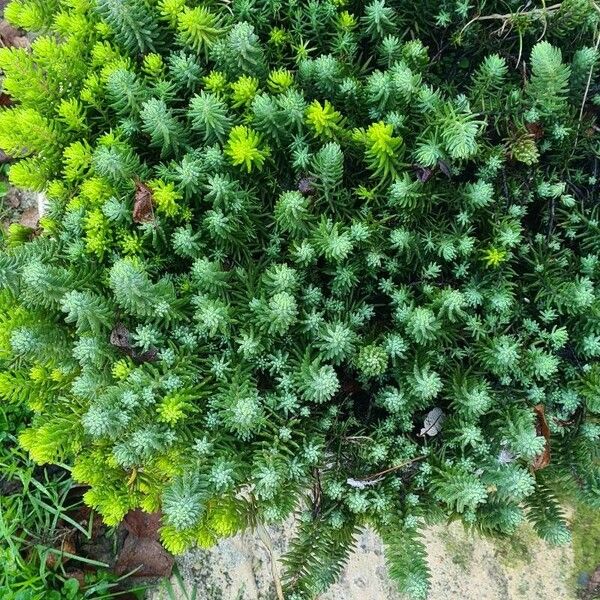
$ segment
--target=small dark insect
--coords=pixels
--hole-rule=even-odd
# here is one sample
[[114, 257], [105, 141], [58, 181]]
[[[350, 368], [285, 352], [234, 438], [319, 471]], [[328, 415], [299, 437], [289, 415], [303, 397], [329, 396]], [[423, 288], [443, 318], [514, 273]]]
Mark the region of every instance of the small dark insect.
[[299, 180], [298, 187], [298, 191], [305, 196], [309, 196], [315, 194], [314, 182], [314, 178], [310, 177], [305, 177]]
[[133, 209], [132, 218], [135, 223], [146, 223], [154, 220], [153, 198], [151, 189], [145, 184], [140, 181], [136, 181], [136, 187], [135, 200]]

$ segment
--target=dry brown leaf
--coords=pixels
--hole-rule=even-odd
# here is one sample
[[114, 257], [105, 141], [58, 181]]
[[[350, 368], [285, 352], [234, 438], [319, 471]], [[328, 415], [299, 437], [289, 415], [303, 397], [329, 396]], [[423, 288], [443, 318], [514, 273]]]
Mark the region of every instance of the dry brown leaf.
[[71, 535], [69, 535], [63, 539], [57, 546], [54, 551], [49, 552], [46, 556], [45, 564], [48, 569], [54, 569], [70, 560], [69, 556], [64, 556], [64, 553], [75, 555], [77, 554], [77, 549]]
[[144, 352], [140, 353], [134, 351], [132, 355], [133, 361], [137, 364], [141, 364], [147, 362], [153, 362], [157, 360], [158, 356], [158, 348], [153, 347], [148, 350]]
[[544, 137], [544, 130], [542, 125], [538, 121], [533, 123], [527, 123], [525, 127], [526, 127], [527, 131], [532, 135], [534, 140], [538, 141]]
[[66, 578], [76, 579], [78, 581], [80, 588], [84, 588], [86, 584], [85, 571], [79, 569], [75, 569], [66, 572]]
[[114, 572], [118, 575], [123, 575], [127, 573], [133, 573], [133, 577], [138, 577], [142, 578], [151, 577], [167, 577], [171, 575], [172, 570], [174, 563], [174, 557], [164, 549], [164, 547], [156, 540], [146, 537], [138, 537], [130, 533], [126, 539], [122, 549], [117, 558], [114, 568]]
[[0, 92], [0, 107], [8, 107], [12, 105], [13, 103], [12, 99], [9, 95], [4, 92]]
[[8, 47], [26, 48], [30, 46], [30, 42], [27, 36], [23, 35], [23, 32], [9, 24], [6, 20], [2, 19], [0, 22], [0, 39], [1, 45]]
[[123, 523], [129, 533], [141, 538], [159, 539], [159, 531], [162, 514], [161, 512], [146, 513], [138, 509], [129, 512], [125, 517]]
[[539, 455], [534, 458], [532, 465], [533, 470], [539, 470], [548, 466], [550, 462], [550, 432], [545, 415], [544, 405], [539, 404], [533, 407], [536, 414], [536, 432], [538, 436], [543, 436], [546, 441], [544, 449]]
[[159, 530], [162, 512], [146, 513], [140, 510], [132, 510], [124, 518], [123, 525], [128, 532], [127, 537], [114, 565], [115, 574], [120, 575], [134, 571], [134, 577], [166, 577], [170, 576], [174, 563], [174, 558], [159, 542]]
[[118, 348], [127, 354], [129, 354], [132, 352], [132, 348], [129, 329], [127, 329], [125, 325], [121, 323], [117, 323], [111, 332], [110, 337], [110, 344]]
[[[21, 199], [19, 195], [14, 188], [11, 188], [7, 194], [4, 199], [6, 204], [11, 208], [15, 209], [20, 207], [21, 203]], [[2, 162], [0, 158], [0, 163]]]
[[140, 181], [136, 181], [136, 187], [135, 200], [133, 209], [132, 218], [135, 223], [143, 223], [152, 222], [154, 219], [153, 200], [152, 191], [147, 185]]
[[38, 226], [40, 217], [37, 207], [31, 207], [23, 212], [19, 221], [20, 224], [24, 226], [35, 230]]
[[153, 347], [144, 352], [138, 352], [132, 345], [130, 333], [125, 325], [121, 323], [117, 323], [113, 329], [110, 336], [110, 343], [121, 350], [122, 352], [131, 357], [136, 364], [141, 364], [145, 362], [152, 362], [156, 360], [158, 355], [158, 349]]

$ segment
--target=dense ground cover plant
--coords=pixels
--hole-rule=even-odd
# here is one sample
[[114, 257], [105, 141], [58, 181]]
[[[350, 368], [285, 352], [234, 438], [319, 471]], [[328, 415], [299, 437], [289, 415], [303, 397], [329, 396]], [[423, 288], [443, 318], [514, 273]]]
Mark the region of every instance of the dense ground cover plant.
[[175, 553], [259, 523], [280, 521], [300, 509], [298, 536], [286, 559], [289, 598], [312, 598], [336, 578], [358, 528], [368, 523], [383, 536], [392, 577], [414, 598], [426, 597], [428, 573], [418, 531], [422, 522], [453, 517], [489, 535], [508, 535], [526, 518], [547, 541], [563, 544], [570, 536], [553, 490], [559, 487], [596, 506], [599, 502], [600, 323], [596, 112], [599, 9], [592, 0], [569, 0], [548, 6], [543, 3], [439, 1], [263, 0], [12, 0], [6, 15], [16, 24], [39, 33], [30, 50], [0, 49], [5, 91], [19, 104], [0, 113], [0, 147], [19, 160], [10, 169], [12, 183], [46, 192], [49, 204], [37, 232], [14, 224], [6, 233], [0, 263], [3, 305], [1, 397], [35, 410], [34, 424], [19, 438], [35, 461], [71, 463], [73, 478], [91, 486], [85, 500], [114, 525], [131, 509], [164, 510], [163, 543]]
[[[80, 495], [73, 494], [73, 484], [66, 470], [52, 465], [44, 467], [36, 466], [19, 445], [15, 436], [29, 421], [29, 414], [24, 406], [12, 404], [0, 408], [0, 600], [82, 600], [86, 598], [111, 598], [119, 578], [97, 568], [104, 565], [86, 557], [73, 554], [72, 533], [77, 530], [86, 538], [91, 537], [92, 521], [87, 528], [73, 520], [72, 516], [83, 506]], [[89, 568], [86, 576], [77, 567]], [[81, 573], [81, 581], [73, 577], [73, 573]]]
[[[81, 551], [77, 542], [88, 542], [100, 549], [99, 528], [94, 528], [94, 517], [83, 504], [81, 486], [75, 486], [66, 469], [55, 465], [40, 466], [35, 464], [18, 442], [18, 435], [31, 424], [31, 412], [25, 402], [3, 402], [0, 406], [0, 600], [74, 600], [142, 597], [145, 589], [139, 586], [135, 588], [126, 581], [129, 573], [119, 576], [109, 572], [107, 563], [103, 563]], [[0, 307], [0, 321], [5, 322], [14, 307], [13, 301], [7, 297]], [[0, 214], [14, 217], [0, 196]], [[107, 540], [104, 545], [118, 545], [116, 539]], [[7, 185], [5, 179], [0, 176], [0, 188]], [[123, 588], [132, 589], [128, 595]], [[89, 513], [87, 520], [81, 517]]]

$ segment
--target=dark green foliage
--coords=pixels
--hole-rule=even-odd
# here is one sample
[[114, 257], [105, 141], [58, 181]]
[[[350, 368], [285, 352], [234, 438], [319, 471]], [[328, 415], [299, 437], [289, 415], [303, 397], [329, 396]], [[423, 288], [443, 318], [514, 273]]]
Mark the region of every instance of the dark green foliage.
[[284, 560], [284, 565], [288, 566], [285, 584], [292, 598], [314, 598], [326, 590], [333, 583], [337, 580], [351, 551], [354, 542], [353, 535], [356, 530], [353, 521], [342, 524], [332, 524], [336, 517], [335, 512], [329, 516], [321, 515], [306, 522], [300, 522], [299, 530]]
[[416, 532], [408, 528], [403, 523], [395, 523], [386, 526], [380, 530], [385, 549], [386, 556], [390, 577], [398, 583], [401, 592], [407, 594], [410, 598], [427, 598], [429, 583], [428, 584], [429, 571], [426, 559], [426, 551]]
[[145, 0], [95, 0], [98, 12], [113, 30], [117, 39], [129, 51], [133, 53], [152, 51], [156, 50], [156, 39], [158, 34], [157, 15], [150, 10]]
[[600, 100], [596, 40], [600, 14], [588, 0], [567, 0], [558, 5], [428, 0], [400, 2], [238, 0], [201, 3], [189, 0], [99, 0], [94, 4], [61, 0], [43, 9], [38, 0], [13, 0], [12, 20], [51, 33], [37, 38], [31, 51], [0, 50], [5, 89], [17, 104], [0, 112], [0, 146], [16, 158], [9, 171], [14, 183], [45, 192], [49, 203], [38, 230], [9, 229], [0, 257], [0, 280], [7, 309], [0, 338], [3, 361], [0, 394], [5, 402], [31, 405], [36, 420], [19, 438], [36, 461], [72, 463], [74, 477], [90, 486], [85, 500], [114, 525], [133, 507], [165, 511], [161, 540], [174, 553], [259, 523], [281, 522], [297, 510], [300, 528], [286, 561], [291, 598], [309, 598], [323, 591], [340, 572], [359, 527], [374, 526], [385, 541], [391, 574], [405, 593], [425, 597], [428, 575], [418, 528], [434, 519], [453, 518], [489, 536], [509, 536], [526, 519], [553, 544], [566, 541], [569, 535], [556, 497], [561, 490], [597, 506], [599, 501], [600, 322], [597, 133], [593, 118]]
[[559, 545], [563, 544], [570, 539], [570, 534], [563, 514], [557, 500], [550, 490], [545, 487], [543, 483], [538, 483], [533, 494], [529, 495], [527, 498], [526, 504], [529, 510], [528, 516], [534, 527], [538, 535], [550, 543]]

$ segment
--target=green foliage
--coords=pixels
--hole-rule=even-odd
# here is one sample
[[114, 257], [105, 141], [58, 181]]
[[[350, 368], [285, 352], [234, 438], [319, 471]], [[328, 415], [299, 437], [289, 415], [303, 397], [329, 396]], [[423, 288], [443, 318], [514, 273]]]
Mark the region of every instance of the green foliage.
[[249, 174], [254, 167], [261, 169], [269, 152], [267, 148], [259, 148], [261, 141], [260, 135], [256, 132], [244, 126], [236, 126], [231, 130], [225, 152], [229, 157], [232, 165], [237, 166], [244, 166]]
[[426, 552], [423, 544], [416, 533], [400, 523], [395, 523], [381, 528], [380, 532], [385, 548], [385, 554], [391, 579], [397, 582], [401, 592], [412, 598], [423, 599], [427, 597], [429, 586], [429, 571], [426, 559]]
[[532, 48], [531, 57], [531, 65], [532, 73], [528, 92], [535, 102], [534, 106], [538, 107], [542, 113], [552, 113], [564, 107], [566, 98], [569, 88], [570, 68], [562, 63], [562, 57], [560, 49], [554, 47], [547, 42], [541, 42]]
[[533, 494], [529, 495], [527, 499], [527, 505], [529, 509], [529, 517], [538, 535], [551, 544], [561, 545], [571, 540], [571, 535], [568, 529], [564, 516], [554, 495], [542, 484], [538, 484]]
[[133, 53], [152, 51], [156, 50], [156, 39], [158, 35], [157, 19], [155, 14], [151, 11], [143, 0], [94, 0], [98, 11], [114, 32], [116, 38], [127, 50]]
[[312, 598], [316, 597], [328, 588], [338, 577], [351, 551], [353, 541], [354, 525], [351, 521], [340, 527], [333, 526], [330, 519], [323, 517], [312, 519], [309, 515], [305, 515], [307, 520], [300, 524], [300, 529], [284, 561], [288, 567], [285, 584], [293, 598]]
[[590, 574], [594, 572], [600, 560], [600, 517], [597, 510], [585, 505], [578, 504], [575, 508], [575, 514], [573, 520], [573, 537], [574, 559], [575, 564], [573, 571], [575, 576], [579, 576], [582, 573]]
[[600, 322], [597, 180], [598, 135], [593, 116], [600, 97], [595, 45], [600, 15], [588, 0], [573, 0], [543, 9], [493, 1], [476, 11], [465, 1], [284, 2], [263, 0], [200, 3], [182, 0], [13, 1], [7, 13], [14, 22], [40, 31], [30, 50], [0, 49], [4, 88], [15, 104], [0, 111], [0, 147], [11, 155], [10, 180], [46, 193], [49, 206], [37, 230], [12, 225], [3, 238], [1, 262], [0, 402], [33, 410], [36, 417], [19, 439], [35, 461], [71, 464], [74, 478], [91, 487], [84, 499], [114, 525], [131, 509], [164, 510], [162, 541], [173, 552], [210, 544], [245, 527], [282, 521], [296, 510], [302, 511], [299, 533], [286, 559], [290, 598], [313, 598], [337, 578], [360, 526], [372, 525], [383, 535], [391, 575], [412, 597], [425, 598], [428, 578], [418, 529], [431, 519], [454, 518], [487, 535], [510, 536], [524, 519], [553, 544], [570, 539], [555, 493], [561, 489], [596, 507], [599, 500]]
[[[102, 563], [65, 551], [68, 556], [63, 556], [64, 537], [68, 527], [75, 523], [74, 531], [84, 539], [91, 539], [91, 522], [76, 523], [71, 516], [83, 506], [81, 500], [72, 501], [73, 482], [62, 469], [39, 469], [16, 447], [16, 441], [9, 433], [16, 424], [4, 412], [0, 432], [3, 445], [0, 461], [2, 469], [2, 500], [0, 504], [0, 540], [2, 544], [2, 568], [0, 572], [0, 588], [4, 600], [82, 600], [86, 598], [116, 598], [124, 593], [120, 590], [124, 577], [118, 577], [99, 567]], [[68, 574], [75, 564], [88, 571], [83, 583]], [[136, 597], [143, 591], [139, 586], [134, 592]], [[70, 558], [70, 566], [65, 564]]]
[[[49, 349], [40, 348], [41, 337], [48, 334], [48, 323], [43, 314], [20, 309], [14, 311], [14, 305], [4, 292], [0, 296], [0, 320], [7, 329], [2, 336], [0, 359], [3, 367], [0, 378], [0, 554], [2, 558], [0, 572], [0, 588], [2, 598], [8, 600], [79, 600], [94, 597], [110, 598], [118, 594], [117, 586], [125, 577], [118, 577], [101, 568], [93, 569], [103, 565], [82, 554], [69, 552], [65, 544], [65, 536], [92, 540], [92, 523], [73, 519], [84, 506], [66, 469], [54, 466], [39, 468], [20, 447], [16, 436], [31, 424], [32, 411], [39, 410], [70, 381], [69, 364], [66, 360], [60, 369], [51, 370], [41, 365], [52, 360], [54, 354], [67, 350], [56, 345]], [[11, 362], [7, 353], [7, 342], [18, 353], [26, 352], [33, 336], [38, 347], [31, 353], [33, 365], [29, 370], [9, 370]], [[67, 574], [76, 566], [87, 569], [85, 581], [80, 582]]]

